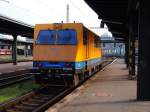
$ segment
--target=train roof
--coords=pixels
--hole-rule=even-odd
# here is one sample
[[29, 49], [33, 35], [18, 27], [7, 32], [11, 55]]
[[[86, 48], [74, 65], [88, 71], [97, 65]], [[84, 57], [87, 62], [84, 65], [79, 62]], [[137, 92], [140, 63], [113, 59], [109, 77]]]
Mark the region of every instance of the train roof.
[[40, 24], [36, 24], [35, 27], [37, 26], [44, 25], [50, 25], [61, 24], [65, 24], [63, 25], [68, 24], [80, 24], [81, 25], [86, 29], [91, 32], [95, 35], [97, 35], [95, 36], [100, 38], [100, 36], [95, 33], [90, 29], [86, 27], [83, 23], [79, 22], [77, 23], [73, 22], [75, 23], [48, 23]]

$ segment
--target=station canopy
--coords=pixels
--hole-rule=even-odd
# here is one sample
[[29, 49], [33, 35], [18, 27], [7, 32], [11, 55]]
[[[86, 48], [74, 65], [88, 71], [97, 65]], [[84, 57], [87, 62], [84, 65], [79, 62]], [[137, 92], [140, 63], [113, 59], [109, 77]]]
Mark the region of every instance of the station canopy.
[[33, 38], [33, 30], [34, 32], [33, 26], [29, 25], [17, 20], [11, 18], [5, 17], [7, 16], [0, 15], [0, 33], [13, 35], [14, 34], [20, 35], [26, 37]]
[[120, 38], [124, 40], [126, 38], [127, 26], [128, 28], [127, 24], [129, 20], [129, 13], [132, 9], [136, 7], [135, 5], [137, 1], [138, 0], [85, 0], [85, 1], [98, 15], [100, 20], [101, 19], [102, 19], [104, 23], [108, 26], [109, 31], [112, 33], [115, 38], [116, 39], [120, 39]]

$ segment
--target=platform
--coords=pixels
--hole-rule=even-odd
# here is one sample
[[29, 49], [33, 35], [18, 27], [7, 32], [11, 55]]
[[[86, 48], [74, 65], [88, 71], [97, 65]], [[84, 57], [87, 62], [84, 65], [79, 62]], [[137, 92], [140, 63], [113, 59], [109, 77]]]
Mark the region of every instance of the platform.
[[125, 67], [124, 60], [120, 59], [117, 59], [111, 64], [106, 67], [101, 71], [99, 72], [85, 83], [82, 88], [78, 92], [74, 92], [72, 93], [73, 95], [65, 97], [64, 99], [57, 104], [48, 109], [46, 112], [150, 112], [150, 102], [140, 102], [136, 101], [136, 80], [128, 80], [128, 71]]
[[0, 64], [0, 74], [12, 72], [19, 71], [27, 69], [31, 69], [32, 65], [32, 61], [28, 62], [18, 62], [18, 64], [16, 65], [14, 65], [11, 63]]

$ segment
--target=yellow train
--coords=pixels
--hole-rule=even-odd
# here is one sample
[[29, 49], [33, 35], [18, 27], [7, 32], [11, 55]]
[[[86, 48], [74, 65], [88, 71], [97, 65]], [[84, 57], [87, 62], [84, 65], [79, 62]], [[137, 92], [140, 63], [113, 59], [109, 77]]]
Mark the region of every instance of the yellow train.
[[38, 24], [35, 26], [34, 35], [34, 42], [33, 63], [33, 70], [35, 74], [36, 81], [39, 83], [50, 84], [55, 84], [76, 85], [100, 69], [102, 61], [102, 50], [100, 46], [100, 37], [88, 29], [81, 23], [57, 23], [53, 24]]

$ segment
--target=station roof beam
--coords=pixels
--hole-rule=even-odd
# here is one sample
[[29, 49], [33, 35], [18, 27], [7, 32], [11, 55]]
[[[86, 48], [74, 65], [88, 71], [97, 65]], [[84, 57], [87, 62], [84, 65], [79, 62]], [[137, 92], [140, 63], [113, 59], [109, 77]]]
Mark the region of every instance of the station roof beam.
[[25, 23], [22, 22], [8, 17], [1, 15], [0, 16], [0, 33], [14, 35], [14, 34], [16, 35], [20, 35], [26, 37], [33, 38], [34, 27]]
[[[103, 20], [103, 22], [108, 26], [110, 33], [111, 31], [114, 37], [118, 37], [125, 38], [126, 36], [125, 37], [126, 29], [126, 24], [128, 20], [127, 16], [128, 14], [128, 0], [91, 0], [93, 1], [89, 0], [85, 0], [90, 7], [98, 14], [99, 18]], [[114, 32], [116, 33], [113, 33]]]

